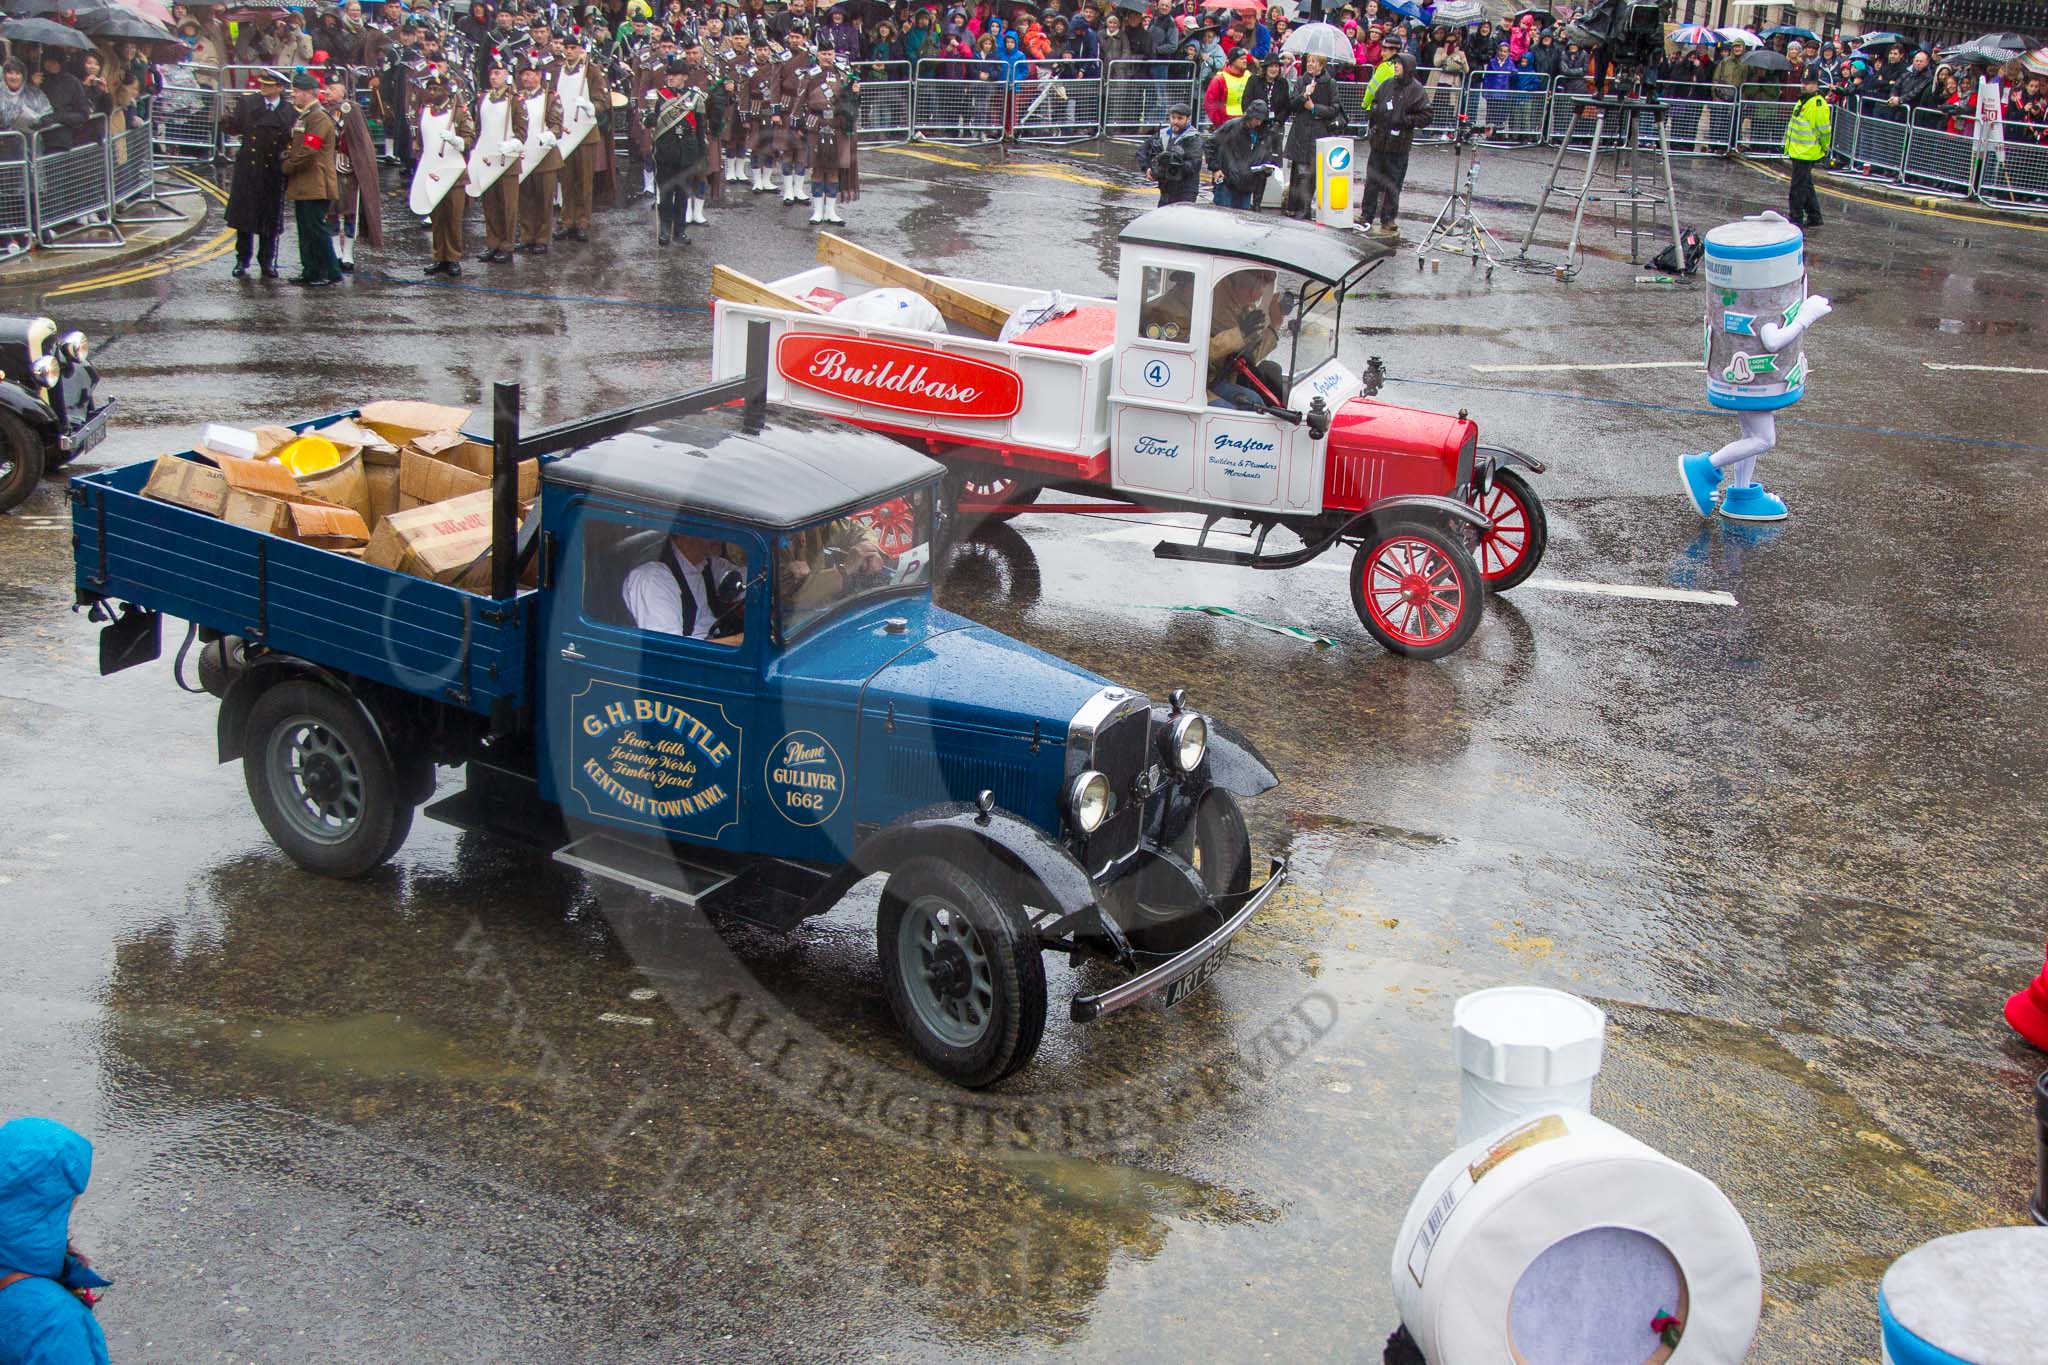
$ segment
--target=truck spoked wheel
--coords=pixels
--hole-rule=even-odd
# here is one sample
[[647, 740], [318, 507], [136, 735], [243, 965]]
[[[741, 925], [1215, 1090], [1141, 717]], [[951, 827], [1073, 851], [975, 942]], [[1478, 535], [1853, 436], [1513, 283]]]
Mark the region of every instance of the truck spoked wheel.
[[270, 836], [287, 855], [307, 870], [343, 879], [362, 876], [388, 860], [401, 846], [412, 823], [413, 805], [402, 797], [397, 779], [380, 743], [351, 703], [323, 684], [288, 681], [264, 691], [250, 711], [244, 753], [245, 779], [253, 805]]
[[1501, 469], [1495, 473], [1493, 485], [1476, 507], [1492, 524], [1479, 538], [1476, 559], [1490, 591], [1507, 591], [1524, 581], [1535, 570], [1547, 545], [1547, 519], [1540, 502], [1526, 479], [1513, 470]]
[[992, 1085], [1030, 1062], [1042, 1039], [1046, 1014], [1046, 987], [1041, 950], [1023, 906], [1007, 894], [996, 868], [923, 857], [906, 861], [889, 879], [882, 896], [877, 925], [878, 953], [892, 1010], [920, 1058], [944, 1077], [969, 1088]]
[[917, 529], [914, 509], [907, 499], [898, 498], [882, 504], [868, 512], [857, 515], [854, 519], [874, 531], [882, 552], [893, 557], [900, 556], [913, 548], [917, 542]]
[[947, 492], [963, 525], [981, 521], [1004, 521], [1020, 513], [1016, 510], [994, 511], [985, 509], [1005, 506], [1018, 509], [1035, 501], [1042, 491], [1040, 487], [995, 470], [953, 470], [946, 479]]
[[34, 491], [44, 472], [44, 452], [41, 443], [21, 420], [8, 413], [0, 412], [0, 513], [10, 511], [26, 500]]
[[1383, 529], [1360, 545], [1351, 574], [1354, 608], [1367, 630], [1390, 652], [1417, 659], [1433, 659], [1452, 653], [1466, 642], [1476, 628], [1483, 607], [1484, 585], [1471, 552], [1447, 531], [1420, 523], [1400, 523]]

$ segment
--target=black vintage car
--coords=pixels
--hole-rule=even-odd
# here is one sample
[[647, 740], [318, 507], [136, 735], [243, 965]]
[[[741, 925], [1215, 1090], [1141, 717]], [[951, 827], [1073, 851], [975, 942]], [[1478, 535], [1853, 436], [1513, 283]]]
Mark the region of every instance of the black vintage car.
[[0, 514], [14, 509], [32, 493], [40, 478], [98, 443], [104, 436], [113, 401], [96, 397], [98, 374], [89, 361], [89, 343], [83, 332], [73, 331], [58, 335], [56, 322], [46, 317], [0, 316]]

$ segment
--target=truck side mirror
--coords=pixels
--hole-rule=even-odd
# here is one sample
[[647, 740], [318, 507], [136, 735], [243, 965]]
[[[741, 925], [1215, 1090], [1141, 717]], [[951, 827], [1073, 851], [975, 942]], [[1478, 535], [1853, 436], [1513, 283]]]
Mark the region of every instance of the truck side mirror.
[[745, 596], [745, 579], [737, 569], [729, 568], [718, 577], [714, 585], [714, 595], [720, 603], [730, 604], [740, 601]]

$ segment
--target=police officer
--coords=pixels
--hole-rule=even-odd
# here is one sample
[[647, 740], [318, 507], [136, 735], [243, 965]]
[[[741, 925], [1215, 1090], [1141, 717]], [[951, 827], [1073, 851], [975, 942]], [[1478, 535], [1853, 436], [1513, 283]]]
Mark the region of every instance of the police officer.
[[1203, 139], [1192, 124], [1190, 106], [1176, 103], [1168, 111], [1166, 125], [1140, 146], [1139, 166], [1159, 187], [1159, 205], [1197, 202], [1203, 163]]
[[1802, 75], [1800, 99], [1787, 125], [1782, 146], [1791, 168], [1788, 215], [1793, 224], [1811, 230], [1822, 226], [1821, 206], [1813, 182], [1813, 168], [1828, 156], [1832, 141], [1831, 114], [1826, 100], [1820, 96], [1818, 71], [1810, 66]]

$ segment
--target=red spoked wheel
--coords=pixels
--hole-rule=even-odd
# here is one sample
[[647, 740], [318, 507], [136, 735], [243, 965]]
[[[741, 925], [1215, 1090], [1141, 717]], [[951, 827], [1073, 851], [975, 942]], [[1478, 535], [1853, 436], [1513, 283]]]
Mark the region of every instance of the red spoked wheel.
[[917, 530], [915, 512], [908, 499], [897, 498], [855, 515], [853, 519], [875, 531], [881, 551], [892, 557], [901, 556], [917, 544]]
[[989, 468], [969, 468], [956, 471], [947, 478], [954, 505], [964, 522], [1007, 520], [1019, 513], [1015, 510], [990, 510], [997, 508], [1019, 508], [1036, 500], [1042, 488], [1000, 470]]
[[1480, 535], [1475, 558], [1490, 590], [1507, 591], [1524, 581], [1537, 568], [1547, 546], [1547, 517], [1529, 482], [1514, 470], [1502, 469], [1495, 474], [1492, 486], [1473, 506], [1491, 521], [1491, 527]]
[[1364, 627], [1390, 652], [1417, 659], [1434, 659], [1454, 652], [1472, 636], [1483, 610], [1485, 585], [1472, 554], [1452, 532], [1419, 523], [1399, 523], [1379, 530], [1359, 546], [1351, 575], [1354, 607]]

